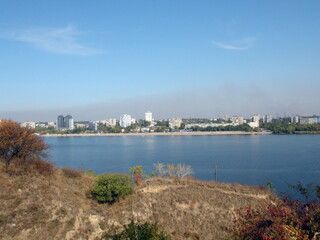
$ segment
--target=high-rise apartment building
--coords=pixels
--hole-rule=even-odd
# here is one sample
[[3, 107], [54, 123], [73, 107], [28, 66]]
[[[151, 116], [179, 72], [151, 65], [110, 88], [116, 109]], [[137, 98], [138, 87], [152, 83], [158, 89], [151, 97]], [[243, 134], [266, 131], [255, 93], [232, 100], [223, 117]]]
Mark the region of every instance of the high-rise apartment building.
[[149, 111], [145, 113], [145, 120], [151, 122], [153, 121], [152, 112]]
[[248, 123], [249, 126], [253, 128], [258, 128], [259, 126], [260, 117], [259, 115], [255, 115], [251, 117], [251, 122]]
[[131, 126], [132, 122], [132, 120], [131, 116], [127, 114], [124, 114], [120, 116], [120, 126], [123, 128], [127, 128], [125, 127]]
[[272, 115], [267, 114], [262, 117], [262, 121], [265, 123], [271, 123], [273, 119], [272, 116]]
[[64, 117], [63, 115], [59, 115], [57, 118], [57, 122], [56, 126], [58, 130], [73, 130], [74, 128], [74, 121], [71, 115], [67, 115]]

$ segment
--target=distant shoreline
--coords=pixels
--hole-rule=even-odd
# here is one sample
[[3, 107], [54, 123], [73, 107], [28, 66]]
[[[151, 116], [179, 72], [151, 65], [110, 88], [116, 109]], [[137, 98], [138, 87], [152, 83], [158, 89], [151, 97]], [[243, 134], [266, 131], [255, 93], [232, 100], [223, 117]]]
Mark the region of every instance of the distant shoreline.
[[98, 134], [100, 133], [95, 133], [89, 134], [91, 133], [79, 134], [51, 134], [41, 135], [39, 136], [46, 137], [86, 137], [107, 136], [158, 136], [196, 136], [217, 135], [259, 135], [272, 134], [272, 132], [252, 132], [232, 131], [215, 131], [210, 132], [164, 132], [142, 133], [104, 133]]

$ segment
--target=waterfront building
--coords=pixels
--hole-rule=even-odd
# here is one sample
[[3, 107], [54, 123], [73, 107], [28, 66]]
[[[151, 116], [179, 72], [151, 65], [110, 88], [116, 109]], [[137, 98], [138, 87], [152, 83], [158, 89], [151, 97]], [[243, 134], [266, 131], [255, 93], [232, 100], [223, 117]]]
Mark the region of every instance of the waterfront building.
[[182, 119], [180, 118], [172, 118], [170, 119], [169, 120], [169, 127], [172, 129], [178, 128], [180, 127], [182, 123]]
[[124, 114], [120, 116], [120, 126], [123, 128], [127, 128], [125, 127], [131, 126], [132, 122], [132, 120], [131, 116], [127, 114]]
[[35, 129], [36, 127], [36, 123], [34, 122], [24, 122], [19, 125], [22, 127], [23, 127], [31, 129]]
[[233, 116], [231, 119], [232, 124], [235, 125], [243, 125], [244, 123], [244, 117], [238, 116]]
[[145, 120], [150, 122], [151, 123], [153, 121], [152, 112], [149, 111], [145, 113]]
[[255, 115], [251, 117], [251, 122], [248, 123], [249, 126], [253, 128], [258, 128], [259, 126], [260, 117], [259, 115]]
[[223, 127], [232, 125], [236, 125], [232, 123], [193, 123], [191, 124], [187, 124], [185, 125], [185, 129], [187, 129], [195, 127], [205, 128], [210, 127]]
[[102, 124], [108, 126], [109, 124], [108, 120], [107, 119], [105, 120], [101, 120], [95, 121], [99, 124]]
[[88, 124], [88, 130], [93, 131], [98, 131], [98, 124], [94, 121], [90, 121]]
[[229, 115], [228, 114], [224, 114], [222, 118], [225, 122], [230, 120]]
[[295, 115], [291, 117], [291, 123], [293, 124], [295, 124], [299, 123], [299, 116], [297, 115]]
[[131, 124], [133, 124], [137, 123], [137, 120], [135, 118], [131, 118]]
[[114, 118], [111, 118], [107, 119], [109, 126], [113, 127], [116, 126], [117, 122], [118, 121]]
[[59, 115], [57, 118], [57, 125], [56, 125], [58, 130], [73, 130], [74, 128], [74, 121], [71, 115], [67, 115], [64, 117], [63, 115]]
[[314, 124], [318, 123], [318, 118], [316, 117], [300, 117], [300, 124]]
[[64, 127], [64, 116], [63, 115], [59, 115], [57, 118], [57, 122], [56, 126], [58, 130], [62, 130]]
[[41, 123], [37, 123], [36, 122], [35, 127], [45, 128], [49, 128], [48, 127], [47, 123], [39, 122]]
[[104, 126], [109, 126], [113, 127], [116, 126], [117, 122], [117, 119], [113, 118], [108, 118], [110, 119], [100, 120], [96, 121], [96, 123], [106, 125]]
[[54, 122], [48, 122], [48, 127], [55, 127], [56, 125], [56, 123]]
[[78, 128], [85, 128], [86, 129], [88, 125], [84, 123], [75, 123], [75, 127]]
[[265, 123], [271, 123], [273, 118], [272, 119], [272, 115], [267, 114], [262, 117], [262, 121]]

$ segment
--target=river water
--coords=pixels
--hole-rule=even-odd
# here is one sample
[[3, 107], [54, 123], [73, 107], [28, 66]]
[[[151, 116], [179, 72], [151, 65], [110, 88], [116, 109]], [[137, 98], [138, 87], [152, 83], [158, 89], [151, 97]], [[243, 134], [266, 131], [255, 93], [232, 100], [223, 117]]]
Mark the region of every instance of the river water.
[[49, 137], [44, 139], [50, 145], [50, 160], [60, 166], [77, 169], [92, 170], [97, 173], [110, 172], [121, 172], [128, 173], [129, 168], [140, 164], [148, 174], [154, 171], [153, 163], [176, 164], [181, 163], [191, 166], [194, 171], [193, 176], [202, 180], [214, 180], [214, 166], [217, 165], [217, 180], [222, 182], [237, 183], [253, 185], [266, 185], [266, 178], [273, 182], [278, 193], [283, 191], [293, 193], [288, 188], [287, 183], [294, 184], [300, 181], [305, 184], [311, 182], [320, 183], [320, 135], [212, 135], [208, 136], [118, 136], [112, 137], [108, 136], [88, 137]]

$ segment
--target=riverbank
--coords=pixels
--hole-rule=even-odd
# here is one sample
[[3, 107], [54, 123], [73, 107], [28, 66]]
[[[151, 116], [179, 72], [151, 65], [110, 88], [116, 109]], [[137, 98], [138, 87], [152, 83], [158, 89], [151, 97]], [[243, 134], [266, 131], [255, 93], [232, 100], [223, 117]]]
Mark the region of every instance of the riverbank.
[[232, 131], [217, 131], [215, 132], [164, 132], [142, 133], [94, 133], [68, 134], [52, 134], [40, 135], [43, 137], [88, 137], [107, 136], [195, 136], [216, 135], [258, 135], [273, 134], [270, 132], [254, 132]]

